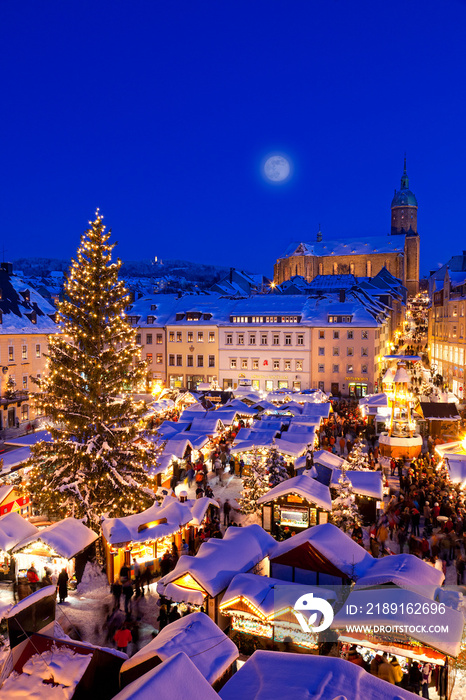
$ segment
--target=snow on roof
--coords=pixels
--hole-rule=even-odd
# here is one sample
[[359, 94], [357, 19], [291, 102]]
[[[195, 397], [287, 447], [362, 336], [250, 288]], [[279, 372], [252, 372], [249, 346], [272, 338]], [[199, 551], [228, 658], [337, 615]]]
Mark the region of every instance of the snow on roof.
[[14, 485], [10, 485], [6, 484], [7, 485], [0, 486], [0, 503], [2, 503], [9, 495], [13, 490], [15, 487]]
[[305, 530], [284, 541], [278, 543], [268, 557], [273, 560], [308, 542], [337, 568], [351, 578], [358, 578], [364, 575], [374, 561], [373, 557], [368, 552], [345, 533], [331, 523], [325, 523]]
[[59, 555], [67, 559], [71, 559], [92, 544], [97, 539], [97, 535], [80, 521], [74, 518], [66, 518], [47, 527], [39, 531], [35, 534], [19, 542], [13, 549], [14, 552], [21, 551], [23, 548], [36, 541], [41, 541], [47, 545]]
[[[378, 394], [367, 395], [359, 400], [359, 407], [365, 406], [369, 406], [388, 407], [388, 398], [387, 394], [383, 392]], [[385, 377], [383, 381], [386, 381]], [[387, 370], [388, 375], [389, 370]]]
[[247, 572], [272, 551], [276, 544], [275, 540], [258, 525], [254, 524], [242, 528], [232, 527], [228, 528], [223, 540], [213, 538], [202, 544], [195, 557], [184, 555], [180, 557], [174, 569], [157, 583], [157, 592], [179, 601], [183, 600], [194, 602], [204, 599], [202, 592], [183, 589], [172, 583], [186, 574], [190, 574], [195, 581], [212, 597], [226, 588], [237, 573]]
[[304, 475], [299, 475], [282, 482], [273, 488], [266, 494], [257, 500], [259, 504], [266, 503], [285, 495], [292, 494], [296, 494], [324, 509], [330, 511], [332, 510], [332, 503], [329, 488], [309, 477]]
[[163, 455], [170, 455], [179, 459], [183, 459], [188, 445], [192, 450], [193, 446], [190, 440], [186, 437], [184, 432], [182, 436], [179, 433], [169, 438], [164, 446], [163, 451]]
[[357, 581], [356, 588], [367, 587], [391, 583], [397, 586], [411, 590], [418, 590], [422, 587], [424, 594], [432, 597], [437, 587], [441, 585], [444, 579], [443, 573], [420, 558], [410, 554], [398, 554], [378, 559], [374, 559], [369, 569]]
[[212, 688], [208, 682], [184, 652], [179, 652], [162, 663], [127, 686], [116, 695], [112, 700], [218, 700], [218, 695]]
[[[231, 426], [235, 419], [238, 414], [238, 410], [234, 407], [230, 407], [230, 404], [226, 404], [226, 405], [216, 410], [217, 417], [221, 419], [223, 425], [227, 426]], [[251, 415], [256, 414], [254, 410]]]
[[329, 601], [336, 600], [336, 592], [320, 587], [286, 581], [259, 575], [245, 573], [234, 577], [224, 595], [220, 606], [222, 610], [230, 605], [239, 597], [243, 597], [251, 603], [266, 617], [270, 618], [274, 617], [274, 613], [281, 612], [286, 608], [293, 608], [298, 598], [305, 593], [312, 593]]
[[240, 669], [219, 691], [220, 700], [283, 700], [290, 698], [297, 700], [414, 700], [414, 694], [391, 684], [370, 674], [359, 666], [340, 658], [272, 651], [257, 650]]
[[[331, 625], [332, 629], [341, 629], [343, 636], [349, 625], [371, 625], [375, 626], [386, 625], [395, 626], [400, 625], [405, 626], [410, 624], [409, 637], [442, 653], [456, 658], [459, 654], [464, 624], [463, 613], [446, 606], [441, 616], [436, 612], [432, 612], [432, 599], [410, 590], [404, 590], [400, 588], [383, 587], [378, 589], [364, 590], [353, 590], [348, 597], [344, 605], [336, 615]], [[422, 614], [407, 614], [406, 609], [408, 604], [412, 605], [414, 610], [422, 610]], [[435, 632], [439, 623], [447, 627], [448, 633]], [[389, 615], [383, 613], [383, 607], [393, 604], [393, 614], [391, 606]], [[368, 601], [373, 605], [371, 616], [366, 615]], [[348, 614], [351, 605], [356, 606], [356, 613]]]
[[41, 430], [39, 431], [18, 437], [5, 440], [5, 444], [20, 447], [32, 446], [41, 441], [50, 442], [52, 441], [52, 437], [47, 430]]
[[314, 463], [318, 463], [331, 469], [341, 469], [343, 465], [347, 465], [346, 460], [326, 450], [318, 450], [313, 453], [313, 459]]
[[258, 411], [259, 410], [247, 404], [239, 399], [235, 398], [218, 410], [222, 412], [227, 409], [235, 409], [239, 415], [248, 415], [252, 416], [257, 414]]
[[0, 550], [7, 552], [13, 548], [19, 542], [36, 534], [38, 530], [34, 525], [24, 518], [18, 513], [14, 511], [0, 517]]
[[182, 526], [192, 522], [196, 525], [200, 525], [205, 516], [207, 509], [211, 504], [218, 507], [218, 503], [214, 500], [206, 497], [181, 503], [177, 498], [167, 497], [161, 506], [156, 503], [144, 511], [121, 518], [103, 518], [102, 523], [102, 533], [109, 544], [115, 545], [130, 542], [144, 542], [171, 535], [179, 530]]
[[121, 668], [122, 673], [156, 656], [164, 661], [179, 652], [183, 652], [187, 655], [206, 680], [212, 685], [221, 677], [239, 655], [237, 647], [204, 612], [194, 612], [173, 622], [162, 629], [156, 637], [124, 663]]
[[[350, 482], [354, 493], [358, 495], [374, 498], [381, 501], [383, 498], [383, 488], [382, 471], [359, 471], [347, 470], [346, 475]], [[334, 469], [332, 473], [331, 485], [337, 484], [342, 472], [338, 469]]]
[[293, 436], [297, 438], [296, 440], [289, 440], [278, 438], [274, 438], [274, 445], [280, 452], [292, 457], [298, 457], [305, 453], [311, 440], [306, 438], [302, 439], [299, 439], [299, 436]]
[[46, 586], [39, 589], [32, 593], [12, 607], [11, 607], [9, 611], [5, 616], [7, 619], [15, 616], [26, 609], [31, 605], [37, 602], [42, 599], [56, 594], [56, 586]]
[[201, 417], [195, 417], [192, 422], [190, 430], [194, 432], [204, 432], [207, 434], [215, 434], [222, 430], [223, 425], [221, 418], [215, 410], [205, 416]]
[[19, 465], [27, 461], [30, 457], [30, 447], [19, 447], [21, 448], [14, 449], [8, 452], [2, 456], [3, 464], [1, 471], [2, 474], [6, 474]]

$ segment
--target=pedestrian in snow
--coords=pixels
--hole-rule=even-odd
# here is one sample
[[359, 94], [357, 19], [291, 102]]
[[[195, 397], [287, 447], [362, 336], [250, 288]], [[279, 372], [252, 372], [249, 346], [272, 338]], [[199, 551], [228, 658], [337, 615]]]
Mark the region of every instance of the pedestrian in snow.
[[180, 619], [181, 616], [176, 605], [174, 605], [170, 611], [169, 615], [168, 616], [168, 620], [170, 623], [176, 621], [174, 620]]
[[111, 587], [111, 592], [114, 599], [114, 603], [113, 610], [120, 610], [120, 604], [122, 592], [122, 587], [121, 583], [119, 579], [115, 579], [115, 580]]
[[43, 587], [47, 586], [52, 585], [51, 570], [45, 567], [44, 571], [44, 575], [42, 579], [42, 585]]
[[168, 623], [168, 616], [166, 608], [163, 604], [160, 608], [159, 617], [158, 615], [157, 620], [159, 623], [159, 631], [161, 631]]
[[431, 679], [432, 673], [432, 665], [429, 663], [425, 663], [422, 669], [422, 697], [429, 699], [429, 687]]
[[229, 503], [229, 499], [226, 499], [223, 508], [224, 522], [224, 526], [228, 527], [230, 524], [230, 520], [231, 504]]
[[123, 593], [125, 605], [125, 614], [130, 615], [131, 613], [131, 599], [133, 595], [133, 588], [131, 580], [127, 580], [123, 585]]
[[67, 597], [68, 593], [67, 583], [69, 578], [67, 573], [66, 568], [63, 568], [58, 577], [58, 582], [59, 603], [64, 603]]
[[31, 565], [27, 571], [27, 576], [28, 582], [33, 593], [34, 592], [35, 592], [38, 586], [39, 580], [38, 572], [37, 571], [34, 565], [34, 563], [31, 563]]
[[132, 635], [125, 622], [123, 625], [115, 632], [114, 639], [116, 645], [118, 650], [126, 653], [128, 644], [132, 641]]

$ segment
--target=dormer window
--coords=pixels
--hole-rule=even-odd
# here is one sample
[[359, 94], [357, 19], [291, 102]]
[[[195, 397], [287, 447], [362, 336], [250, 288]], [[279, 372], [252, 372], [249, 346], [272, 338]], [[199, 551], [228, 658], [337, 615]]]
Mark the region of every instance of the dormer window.
[[155, 317], [151, 315], [150, 315], [148, 316], [147, 317], [147, 324], [153, 324], [155, 321]]
[[24, 301], [29, 302], [30, 300], [30, 291], [31, 290], [27, 289], [22, 292], [21, 293], [23, 297]]
[[151, 311], [155, 311], [157, 309], [157, 305], [156, 304], [152, 304], [150, 308]]
[[37, 316], [36, 311], [32, 311], [30, 315], [30, 317], [31, 323], [36, 324], [37, 322]]

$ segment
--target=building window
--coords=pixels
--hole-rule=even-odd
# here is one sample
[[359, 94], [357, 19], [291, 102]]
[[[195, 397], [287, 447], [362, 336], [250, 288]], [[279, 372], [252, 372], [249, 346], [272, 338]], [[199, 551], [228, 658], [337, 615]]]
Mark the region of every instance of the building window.
[[175, 334], [174, 331], [170, 331], [169, 334], [169, 342], [174, 342], [175, 338]]
[[453, 338], [456, 338], [457, 336], [457, 327], [455, 324], [453, 327]]
[[162, 344], [163, 342], [163, 338], [162, 334], [157, 334], [156, 339], [157, 344]]
[[176, 334], [176, 342], [182, 342], [182, 332], [178, 331]]
[[187, 334], [187, 341], [188, 343], [192, 343], [193, 341], [193, 333], [192, 331], [188, 331]]
[[[29, 408], [28, 404], [22, 404], [21, 409], [21, 420], [24, 421], [29, 419]], [[25, 512], [27, 512], [27, 509], [25, 509]]]
[[257, 359], [253, 359], [252, 362], [252, 369], [254, 370], [258, 370], [259, 368], [259, 360]]
[[347, 338], [348, 340], [352, 340], [353, 338], [353, 330], [348, 330], [347, 333]]
[[234, 357], [233, 359], [230, 359], [230, 368], [232, 369], [236, 369], [237, 365], [237, 361]]
[[13, 362], [14, 360], [14, 346], [9, 346], [8, 351], [8, 360], [9, 362]]
[[322, 356], [325, 355], [325, 348], [323, 347], [318, 347], [318, 355]]
[[261, 345], [265, 346], [269, 343], [268, 342], [267, 334], [261, 334]]
[[22, 345], [22, 360], [27, 360], [27, 345]]
[[284, 363], [284, 367], [285, 371], [288, 370], [288, 371], [291, 370], [291, 360], [285, 360]]
[[278, 346], [280, 344], [279, 341], [279, 334], [274, 334], [273, 337], [273, 345]]
[[203, 359], [204, 361], [203, 355], [198, 355], [197, 358], [197, 367], [199, 368], [204, 366], [204, 364]]
[[232, 334], [227, 334], [226, 337], [226, 344], [231, 345], [233, 344], [233, 338]]
[[273, 380], [269, 380], [269, 379], [265, 381], [265, 390], [268, 392], [273, 391], [274, 386], [273, 385]]
[[141, 334], [136, 334], [136, 344], [139, 344], [140, 345], [142, 341], [141, 340]]
[[27, 390], [28, 384], [28, 375], [26, 374], [24, 374], [22, 378], [22, 386], [24, 390]]
[[363, 374], [367, 374], [368, 372], [368, 366], [367, 364], [363, 364], [362, 366], [361, 364], [361, 371]]
[[175, 356], [174, 354], [170, 354], [169, 356], [169, 360], [168, 362], [169, 366], [175, 366]]
[[152, 334], [146, 334], [146, 344], [152, 344]]
[[368, 349], [367, 347], [363, 347], [362, 349], [361, 347], [361, 356], [368, 356]]
[[333, 333], [333, 338], [335, 339], [339, 339], [340, 335], [339, 331], [338, 330], [334, 330]]
[[333, 364], [332, 369], [333, 373], [338, 373], [339, 371], [339, 364]]
[[176, 366], [180, 367], [181, 365], [182, 367], [182, 355], [178, 355], [180, 354], [176, 355]]
[[354, 351], [353, 347], [347, 347], [347, 356], [353, 356], [354, 352]]
[[256, 336], [254, 335], [250, 335], [249, 338], [249, 344], [251, 345], [255, 345], [256, 343]]
[[157, 353], [156, 356], [156, 364], [162, 364], [163, 362], [163, 357], [161, 353]]
[[242, 370], [243, 369], [248, 369], [248, 360], [247, 358], [242, 358], [241, 363]]
[[215, 333], [213, 332], [209, 332], [208, 341], [210, 343], [216, 342], [215, 341]]
[[297, 337], [297, 345], [304, 345], [304, 335], [300, 334], [298, 334]]
[[243, 334], [239, 334], [238, 337], [237, 344], [240, 345], [244, 345], [244, 336]]
[[348, 364], [347, 367], [347, 372], [348, 374], [352, 374], [354, 370], [353, 368], [353, 364]]
[[204, 342], [204, 333], [202, 331], [198, 331], [197, 337], [197, 341], [200, 342]]
[[366, 263], [366, 275], [367, 277], [371, 277], [372, 275], [372, 264], [370, 260], [369, 259]]
[[187, 367], [192, 367], [194, 366], [193, 359], [193, 355], [187, 355]]
[[301, 360], [296, 360], [296, 371], [302, 371], [303, 367], [303, 361]]
[[273, 369], [275, 370], [279, 370], [280, 368], [280, 360], [278, 359], [274, 359], [273, 362]]
[[40, 344], [36, 344], [35, 349], [36, 354], [36, 358], [40, 358], [41, 356], [41, 348]]
[[368, 339], [368, 331], [366, 330], [362, 330], [361, 334], [361, 338], [364, 339]]
[[147, 353], [146, 356], [146, 362], [150, 364], [152, 364], [153, 358], [153, 354], [151, 353]]
[[350, 274], [354, 275], [355, 270], [355, 266], [354, 263], [350, 263]]
[[286, 336], [285, 334], [285, 345], [291, 346], [292, 342], [292, 336], [287, 334]]
[[211, 368], [215, 367], [215, 356], [213, 355], [209, 355], [208, 362], [208, 366]]
[[325, 367], [324, 364], [318, 364], [318, 371], [319, 373], [323, 373], [325, 371]]
[[319, 330], [319, 339], [324, 339], [325, 337], [325, 331], [323, 330]]
[[333, 356], [339, 356], [340, 353], [339, 352], [340, 348], [338, 346], [334, 346], [333, 349]]

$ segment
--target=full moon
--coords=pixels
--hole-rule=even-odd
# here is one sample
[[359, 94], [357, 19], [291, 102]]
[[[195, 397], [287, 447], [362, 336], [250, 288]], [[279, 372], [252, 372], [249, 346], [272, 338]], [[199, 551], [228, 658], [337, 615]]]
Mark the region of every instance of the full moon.
[[286, 158], [280, 155], [273, 155], [267, 159], [264, 165], [264, 171], [266, 178], [273, 182], [281, 182], [287, 179], [290, 174], [290, 163]]

